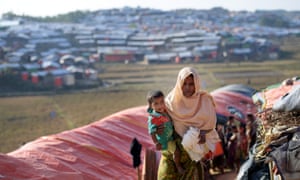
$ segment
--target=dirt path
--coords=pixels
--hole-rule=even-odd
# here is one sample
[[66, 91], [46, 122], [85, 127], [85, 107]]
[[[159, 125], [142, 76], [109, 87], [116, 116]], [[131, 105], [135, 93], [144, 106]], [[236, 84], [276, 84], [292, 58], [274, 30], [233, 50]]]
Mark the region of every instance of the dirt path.
[[213, 178], [215, 180], [235, 180], [237, 175], [235, 172], [231, 171], [232, 172], [226, 172], [223, 174], [214, 175]]
[[213, 170], [211, 168], [210, 173], [211, 175], [212, 173], [212, 179], [215, 180], [235, 180], [237, 176], [237, 173], [236, 172], [229, 169], [225, 169], [224, 171], [226, 171], [222, 174], [221, 174], [218, 172], [211, 171]]

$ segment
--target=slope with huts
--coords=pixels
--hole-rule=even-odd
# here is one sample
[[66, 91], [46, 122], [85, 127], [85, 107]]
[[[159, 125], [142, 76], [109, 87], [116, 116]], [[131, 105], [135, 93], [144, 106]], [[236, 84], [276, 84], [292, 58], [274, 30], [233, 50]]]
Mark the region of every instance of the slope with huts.
[[[87, 85], [100, 84], [97, 78], [97, 69], [93, 68], [93, 63], [138, 63], [144, 61], [148, 63], [181, 63], [190, 62], [194, 63], [213, 62], [244, 61], [253, 60], [257, 61], [279, 59], [281, 54], [280, 45], [280, 37], [300, 35], [300, 23], [296, 18], [300, 16], [295, 12], [270, 12], [266, 11], [248, 12], [234, 12], [221, 8], [215, 8], [208, 10], [183, 10], [166, 11], [144, 8], [130, 8], [126, 7], [119, 9], [101, 10], [92, 12], [84, 18], [75, 23], [52, 23], [36, 22], [23, 18], [13, 19], [4, 16], [0, 22], [0, 67], [1, 77], [12, 71], [18, 71], [18, 75], [22, 79], [29, 79], [34, 84], [38, 84], [50, 77], [59, 84], [72, 84], [71, 80], [74, 75], [74, 84], [82, 85], [84, 81], [89, 81]], [[267, 27], [259, 25], [258, 19], [266, 14], [277, 14], [290, 18], [289, 27], [285, 28]], [[68, 56], [70, 60], [62, 60]]]

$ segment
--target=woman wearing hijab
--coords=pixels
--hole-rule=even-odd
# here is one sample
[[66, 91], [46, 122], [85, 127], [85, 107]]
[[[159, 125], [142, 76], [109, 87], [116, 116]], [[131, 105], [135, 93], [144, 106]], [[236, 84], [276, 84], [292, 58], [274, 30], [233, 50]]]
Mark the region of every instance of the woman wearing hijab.
[[179, 72], [175, 86], [166, 97], [166, 105], [173, 120], [175, 131], [176, 141], [182, 152], [181, 158], [181, 162], [185, 170], [184, 174], [182, 175], [177, 172], [175, 164], [173, 161], [172, 154], [162, 153], [158, 171], [158, 179], [204, 179], [204, 175], [203, 168], [200, 161], [192, 160], [187, 152], [182, 145], [181, 141], [184, 136], [191, 127], [196, 128], [200, 131], [196, 140], [196, 143], [203, 144], [209, 139], [207, 135], [212, 133], [212, 137], [218, 134], [215, 130], [216, 122], [216, 116], [215, 105], [212, 96], [206, 92], [200, 89], [200, 79], [199, 75], [195, 69], [190, 67], [185, 67]]

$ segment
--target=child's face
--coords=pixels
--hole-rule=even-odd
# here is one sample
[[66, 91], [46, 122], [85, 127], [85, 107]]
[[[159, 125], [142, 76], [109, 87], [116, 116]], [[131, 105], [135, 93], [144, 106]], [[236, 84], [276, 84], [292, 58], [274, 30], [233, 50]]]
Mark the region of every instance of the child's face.
[[243, 127], [239, 127], [239, 132], [244, 132], [245, 128]]
[[223, 130], [223, 125], [219, 124], [217, 124], [217, 130]]
[[157, 112], [161, 113], [165, 112], [166, 108], [164, 100], [164, 97], [160, 97], [153, 99], [153, 102], [151, 104], [152, 108]]
[[233, 128], [233, 130], [232, 128], [233, 132], [237, 133], [238, 132], [238, 128]]

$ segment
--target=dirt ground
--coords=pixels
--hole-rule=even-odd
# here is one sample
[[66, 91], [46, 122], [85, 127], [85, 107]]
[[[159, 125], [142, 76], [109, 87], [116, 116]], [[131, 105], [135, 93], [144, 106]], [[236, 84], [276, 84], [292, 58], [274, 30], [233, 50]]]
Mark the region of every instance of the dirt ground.
[[232, 171], [228, 172], [226, 172], [223, 174], [213, 175], [213, 180], [235, 180], [237, 175], [238, 174]]
[[229, 169], [225, 169], [223, 174], [218, 173], [220, 172], [215, 172], [212, 170], [210, 170], [210, 174], [212, 174], [212, 176], [211, 180], [235, 180], [237, 176], [237, 173], [236, 172]]

